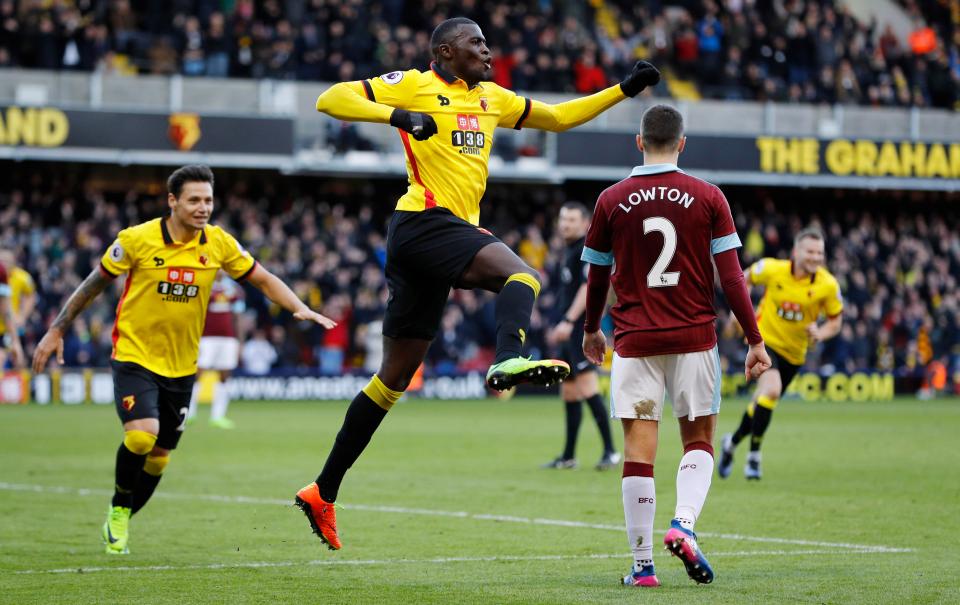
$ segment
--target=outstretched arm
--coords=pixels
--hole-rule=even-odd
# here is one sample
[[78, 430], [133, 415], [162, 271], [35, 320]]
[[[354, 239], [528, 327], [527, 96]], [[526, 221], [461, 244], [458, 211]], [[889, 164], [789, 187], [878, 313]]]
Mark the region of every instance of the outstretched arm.
[[332, 86], [319, 96], [316, 103], [316, 109], [337, 119], [348, 121], [359, 121], [389, 124], [394, 107], [372, 101], [358, 91], [357, 86], [363, 84], [359, 82], [342, 82]]
[[261, 265], [257, 264], [247, 279], [250, 283], [256, 287], [269, 299], [291, 313], [297, 320], [309, 320], [319, 324], [328, 329], [337, 326], [336, 322], [312, 310], [304, 303], [296, 295], [285, 283]]
[[386, 104], [373, 101], [375, 97], [371, 86], [367, 80], [359, 82], [346, 82], [335, 84], [319, 96], [316, 103], [317, 110], [344, 121], [358, 121], [389, 124], [412, 135], [418, 140], [424, 140], [437, 133], [437, 126], [433, 118], [428, 113], [412, 112]]
[[42, 372], [51, 354], [56, 352], [58, 362], [63, 364], [63, 335], [77, 316], [113, 281], [98, 267], [92, 271], [71, 295], [50, 327], [37, 346], [33, 358], [33, 372], [38, 373]]
[[819, 325], [815, 322], [810, 323], [807, 327], [808, 338], [811, 344], [828, 340], [836, 336], [840, 331], [842, 327], [842, 314], [827, 318], [827, 321]]
[[640, 61], [634, 67], [632, 72], [619, 84], [608, 88], [595, 94], [554, 105], [533, 100], [529, 116], [523, 126], [557, 132], [561, 132], [585, 123], [627, 98], [635, 96], [647, 86], [654, 85], [660, 80], [659, 71], [651, 64], [645, 61]]

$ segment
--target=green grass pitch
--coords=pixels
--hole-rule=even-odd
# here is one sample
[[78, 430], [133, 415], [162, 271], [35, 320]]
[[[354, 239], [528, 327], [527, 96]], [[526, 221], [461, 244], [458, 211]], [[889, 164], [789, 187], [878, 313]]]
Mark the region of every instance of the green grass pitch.
[[[120, 428], [111, 406], [0, 406], [0, 603], [372, 603], [960, 603], [960, 521], [960, 456], [956, 445], [960, 402], [899, 400], [879, 403], [781, 403], [764, 446], [764, 480], [748, 484], [742, 477], [743, 450], [730, 480], [716, 480], [697, 528], [717, 575], [714, 584], [699, 587], [687, 578], [680, 563], [658, 548], [655, 555], [661, 589], [632, 589], [617, 585], [631, 564], [623, 524], [618, 472], [592, 470], [601, 448], [592, 421], [585, 415], [578, 452], [580, 471], [543, 471], [538, 466], [558, 453], [562, 435], [561, 403], [554, 398], [531, 398], [508, 401], [404, 401], [393, 410], [342, 486], [338, 518], [345, 549], [335, 553], [324, 549], [292, 502], [294, 492], [317, 474], [341, 421], [346, 403], [234, 403], [230, 414], [239, 427], [233, 431], [215, 430], [202, 420], [189, 428], [152, 503], [131, 522], [130, 556], [105, 556], [98, 538], [107, 507]], [[659, 536], [673, 514], [675, 469], [681, 453], [675, 422], [662, 425], [657, 474]], [[721, 413], [720, 432], [733, 430], [744, 402], [727, 400]]]

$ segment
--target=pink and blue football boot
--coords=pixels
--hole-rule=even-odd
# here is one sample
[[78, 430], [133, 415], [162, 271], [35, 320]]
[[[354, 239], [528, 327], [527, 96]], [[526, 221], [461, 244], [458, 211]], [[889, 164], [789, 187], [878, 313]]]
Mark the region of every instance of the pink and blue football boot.
[[623, 584], [627, 586], [642, 587], [658, 587], [661, 585], [655, 574], [654, 566], [652, 564], [643, 566], [638, 572], [633, 566], [631, 573], [623, 578]]
[[706, 584], [711, 583], [714, 578], [713, 570], [698, 545], [695, 533], [682, 527], [678, 519], [672, 519], [671, 526], [664, 538], [664, 542], [666, 549], [683, 562], [689, 577], [696, 582]]

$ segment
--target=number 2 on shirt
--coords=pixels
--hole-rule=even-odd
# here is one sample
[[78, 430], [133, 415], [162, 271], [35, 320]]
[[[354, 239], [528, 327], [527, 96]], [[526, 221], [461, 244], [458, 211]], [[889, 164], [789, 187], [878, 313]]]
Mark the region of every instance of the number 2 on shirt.
[[643, 220], [644, 234], [646, 235], [653, 231], [659, 232], [663, 235], [664, 243], [660, 254], [647, 275], [647, 285], [651, 288], [670, 287], [678, 285], [680, 272], [665, 272], [675, 254], [677, 246], [677, 236], [675, 227], [669, 220], [663, 217], [650, 217]]

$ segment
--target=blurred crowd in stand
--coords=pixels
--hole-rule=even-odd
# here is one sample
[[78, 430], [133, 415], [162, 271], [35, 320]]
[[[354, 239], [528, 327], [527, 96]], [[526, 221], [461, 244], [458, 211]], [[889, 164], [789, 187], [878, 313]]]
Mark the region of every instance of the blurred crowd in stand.
[[[672, 71], [654, 94], [731, 99], [953, 108], [957, 102], [960, 77], [960, 0], [902, 0], [903, 12], [913, 22], [912, 33], [904, 40], [888, 23], [859, 20], [838, 0], [561, 0], [489, 0], [373, 0], [0, 0], [0, 66], [147, 74], [338, 81], [370, 77], [395, 70], [428, 67], [431, 58], [430, 31], [446, 17], [465, 15], [480, 23], [494, 56], [494, 79], [503, 86], [521, 91], [592, 92], [619, 81], [637, 59], [646, 59]], [[691, 87], [670, 88], [666, 82], [686, 81]]]
[[[807, 223], [821, 225], [827, 236], [828, 268], [838, 277], [845, 297], [844, 326], [838, 337], [813, 351], [809, 366], [829, 370], [879, 369], [903, 376], [922, 376], [932, 364], [942, 364], [952, 378], [960, 369], [960, 214], [943, 193], [918, 201], [910, 194], [884, 194], [831, 190], [767, 190], [756, 188], [726, 188], [743, 242], [741, 262], [745, 266], [764, 256], [787, 256], [794, 233]], [[334, 330], [323, 331], [313, 324], [298, 323], [253, 290], [247, 292], [248, 309], [237, 319], [243, 344], [242, 367], [251, 374], [277, 370], [335, 375], [348, 371], [375, 372], [381, 357], [381, 322], [387, 294], [383, 273], [385, 257], [385, 221], [403, 187], [401, 182], [301, 180], [218, 171], [216, 222], [231, 231], [267, 268], [284, 278], [305, 301], [340, 323]], [[37, 284], [38, 304], [26, 323], [23, 339], [28, 355], [69, 294], [92, 269], [119, 229], [161, 215], [166, 205], [162, 185], [164, 173], [130, 175], [140, 184], [111, 183], [104, 172], [55, 174], [44, 166], [27, 164], [0, 181], [0, 248], [13, 249], [18, 265], [30, 272]], [[562, 244], [553, 226], [561, 203], [577, 198], [591, 206], [603, 184], [569, 184], [565, 187], [521, 186], [493, 183], [484, 198], [482, 222], [543, 275], [544, 284], [527, 341], [532, 355], [548, 355], [543, 332], [564, 310], [553, 308]], [[492, 356], [495, 327], [492, 296], [486, 292], [454, 290], [425, 369], [432, 374], [452, 374], [472, 369], [485, 370]], [[68, 366], [108, 366], [114, 310], [121, 288], [117, 284], [76, 321], [65, 343]], [[718, 293], [720, 351], [724, 366], [733, 371], [743, 362], [744, 346], [738, 325]]]

